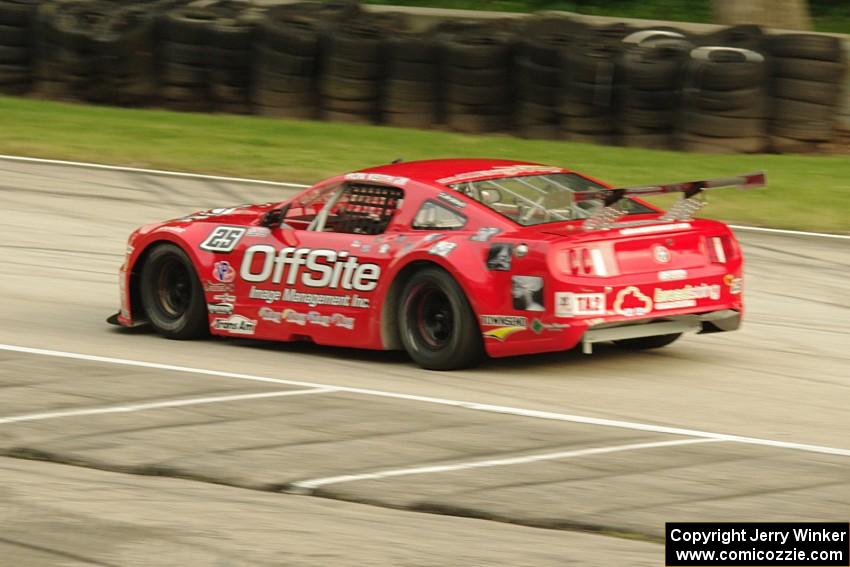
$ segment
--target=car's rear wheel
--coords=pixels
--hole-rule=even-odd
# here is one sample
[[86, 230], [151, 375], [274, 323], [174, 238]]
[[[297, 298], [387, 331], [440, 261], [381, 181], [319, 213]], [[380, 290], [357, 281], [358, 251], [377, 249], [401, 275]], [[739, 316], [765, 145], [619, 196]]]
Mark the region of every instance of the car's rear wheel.
[[645, 337], [617, 340], [613, 342], [623, 348], [634, 350], [642, 350], [660, 348], [669, 345], [681, 337], [681, 333], [661, 335]]
[[157, 332], [168, 338], [177, 339], [191, 339], [203, 336], [208, 333], [208, 321], [203, 289], [191, 261], [184, 251], [174, 244], [161, 244], [151, 251], [144, 264], [141, 275], [141, 294], [142, 304], [150, 323]]
[[413, 360], [424, 368], [432, 370], [454, 370], [475, 366], [483, 358], [484, 350], [482, 336], [469, 302], [457, 282], [441, 268], [424, 268], [414, 274], [406, 284], [402, 293], [399, 314], [399, 324], [402, 343]]

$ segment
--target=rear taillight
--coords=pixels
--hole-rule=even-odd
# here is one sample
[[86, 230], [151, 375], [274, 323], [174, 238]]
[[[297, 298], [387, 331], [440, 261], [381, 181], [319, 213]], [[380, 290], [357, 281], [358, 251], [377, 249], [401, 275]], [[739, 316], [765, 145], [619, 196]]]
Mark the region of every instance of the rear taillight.
[[729, 236], [713, 236], [708, 238], [708, 254], [712, 263], [726, 263], [734, 256], [734, 249], [731, 240]]
[[558, 262], [560, 271], [569, 275], [578, 276], [585, 276], [606, 277], [618, 273], [611, 248], [607, 246], [594, 246], [592, 247], [579, 247], [563, 250], [559, 255]]

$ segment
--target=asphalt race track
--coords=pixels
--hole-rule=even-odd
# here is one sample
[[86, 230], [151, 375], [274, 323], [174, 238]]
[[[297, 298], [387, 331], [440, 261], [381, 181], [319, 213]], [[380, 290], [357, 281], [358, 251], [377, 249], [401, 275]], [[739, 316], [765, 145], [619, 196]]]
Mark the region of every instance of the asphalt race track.
[[743, 330], [734, 333], [687, 337], [659, 352], [629, 353], [602, 344], [591, 357], [574, 352], [492, 361], [473, 371], [438, 373], [417, 369], [403, 354], [217, 338], [198, 342], [168, 341], [143, 330], [125, 331], [104, 324], [118, 305], [117, 273], [129, 232], [136, 226], [206, 208], [281, 199], [289, 193], [281, 187], [0, 161], [0, 321], [0, 555], [9, 566], [114, 566], [183, 565], [219, 567], [281, 565], [661, 565], [664, 521], [801, 520], [846, 521], [850, 502], [850, 340], [850, 312], [846, 296], [850, 251], [847, 240], [740, 233], [748, 260], [745, 290], [749, 310]]

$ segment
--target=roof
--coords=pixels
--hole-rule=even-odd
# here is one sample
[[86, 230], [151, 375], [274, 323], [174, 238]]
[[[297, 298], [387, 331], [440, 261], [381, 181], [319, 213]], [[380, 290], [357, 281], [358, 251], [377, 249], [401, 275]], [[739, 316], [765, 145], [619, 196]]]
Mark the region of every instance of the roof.
[[520, 175], [527, 175], [537, 173], [551, 173], [567, 171], [559, 167], [549, 166], [528, 162], [512, 160], [470, 158], [472, 159], [441, 159], [403, 162], [373, 167], [359, 170], [363, 173], [375, 173], [400, 177], [405, 177], [423, 182], [448, 185], [462, 181], [473, 181]]

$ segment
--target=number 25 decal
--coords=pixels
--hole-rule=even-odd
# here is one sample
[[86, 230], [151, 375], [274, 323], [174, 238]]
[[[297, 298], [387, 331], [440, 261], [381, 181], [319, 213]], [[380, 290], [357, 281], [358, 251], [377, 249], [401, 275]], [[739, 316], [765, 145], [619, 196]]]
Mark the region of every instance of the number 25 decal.
[[204, 242], [200, 246], [201, 249], [212, 252], [231, 252], [238, 243], [246, 231], [246, 228], [242, 227], [219, 226], [213, 230]]

